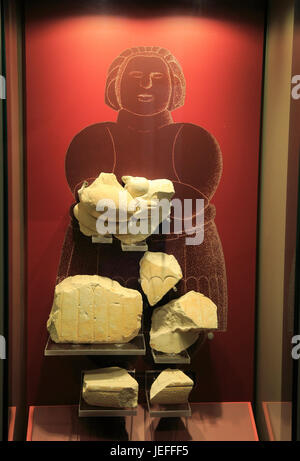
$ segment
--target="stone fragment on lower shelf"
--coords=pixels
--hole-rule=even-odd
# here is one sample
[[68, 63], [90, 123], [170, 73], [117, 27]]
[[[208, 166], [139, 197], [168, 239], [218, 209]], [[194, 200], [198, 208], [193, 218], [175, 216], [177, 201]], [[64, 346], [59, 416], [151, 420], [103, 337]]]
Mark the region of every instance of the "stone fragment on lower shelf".
[[117, 367], [109, 367], [107, 368], [84, 372], [83, 380], [82, 397], [88, 405], [94, 406], [118, 408], [132, 408], [137, 407], [138, 401], [138, 382], [124, 369]]
[[199, 292], [191, 291], [181, 297], [171, 301], [165, 305], [154, 310], [152, 317], [152, 324], [150, 334], [150, 346], [156, 350], [165, 353], [177, 354], [186, 349], [197, 341], [200, 331], [204, 329], [215, 329], [218, 327], [217, 312], [217, 306], [208, 298]]
[[146, 295], [150, 305], [152, 306], [162, 299], [165, 294], [176, 285], [183, 275], [179, 264], [174, 256], [161, 252], [153, 252], [147, 251], [140, 261], [140, 276], [142, 289]]
[[174, 369], [167, 369], [162, 371], [153, 383], [150, 390], [150, 400], [152, 404], [180, 404], [188, 402], [188, 398], [194, 384], [193, 380], [180, 370]]
[[142, 297], [139, 291], [122, 287], [119, 283], [108, 278], [95, 275], [77, 275], [65, 279], [55, 287], [55, 294], [52, 309], [47, 323], [47, 327], [52, 340], [57, 343], [73, 343], [78, 344], [91, 343], [127, 343], [137, 336], [141, 328], [142, 306]]

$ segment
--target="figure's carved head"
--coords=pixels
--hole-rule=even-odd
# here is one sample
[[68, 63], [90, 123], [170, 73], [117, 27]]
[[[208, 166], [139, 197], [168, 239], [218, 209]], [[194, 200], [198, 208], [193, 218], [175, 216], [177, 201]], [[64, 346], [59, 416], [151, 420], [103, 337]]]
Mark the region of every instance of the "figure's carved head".
[[114, 60], [109, 69], [106, 83], [105, 98], [106, 104], [115, 110], [124, 109], [138, 115], [153, 115], [166, 110], [172, 111], [184, 104], [185, 94], [185, 80], [182, 69], [174, 56], [167, 50], [163, 48], [152, 46], [154, 47], [139, 47], [128, 49], [123, 52]]

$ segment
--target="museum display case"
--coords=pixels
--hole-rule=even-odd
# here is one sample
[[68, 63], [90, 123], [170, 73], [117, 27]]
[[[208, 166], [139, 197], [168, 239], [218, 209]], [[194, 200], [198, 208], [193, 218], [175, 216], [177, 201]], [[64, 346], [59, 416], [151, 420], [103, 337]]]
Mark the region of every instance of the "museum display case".
[[299, 1], [204, 1], [200, 0], [149, 2], [86, 0], [35, 1], [5, 0], [1, 2], [1, 76], [6, 92], [1, 102], [2, 195], [0, 244], [3, 248], [2, 295], [0, 324], [7, 347], [7, 358], [1, 361], [4, 440], [51, 441], [223, 441], [298, 440], [300, 428], [297, 344], [299, 338], [298, 293], [299, 262], [297, 252], [299, 131], [298, 127], [299, 39]]

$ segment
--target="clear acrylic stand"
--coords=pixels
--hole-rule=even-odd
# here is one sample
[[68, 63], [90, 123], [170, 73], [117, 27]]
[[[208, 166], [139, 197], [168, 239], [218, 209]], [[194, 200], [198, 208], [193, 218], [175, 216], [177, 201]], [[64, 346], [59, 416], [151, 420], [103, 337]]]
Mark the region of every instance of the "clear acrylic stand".
[[191, 408], [189, 402], [178, 404], [155, 404], [151, 403], [150, 398], [150, 390], [153, 383], [160, 373], [160, 371], [145, 371], [145, 386], [147, 405], [150, 418], [151, 417], [167, 418], [182, 417], [186, 418], [191, 416]]
[[[81, 387], [79, 405], [78, 413], [79, 417], [117, 417], [136, 416], [138, 407], [128, 408], [117, 408], [107, 407], [93, 406], [86, 403], [83, 398], [82, 395], [83, 379], [85, 371], [82, 371], [81, 376]], [[135, 370], [127, 370], [130, 375], [134, 378], [135, 376]]]
[[189, 364], [191, 363], [191, 359], [187, 351], [185, 350], [177, 354], [165, 353], [157, 351], [153, 349], [151, 349], [152, 356], [155, 364]]
[[146, 348], [144, 334], [141, 333], [128, 343], [112, 344], [107, 343], [103, 344], [83, 344], [61, 343], [54, 343], [49, 336], [44, 352], [44, 356], [85, 356], [92, 355], [96, 356], [107, 355], [114, 355], [118, 356], [122, 355], [126, 356], [141, 356], [146, 354]]
[[130, 244], [121, 243], [121, 247], [123, 252], [144, 252], [148, 251], [148, 246], [146, 240], [144, 240], [144, 241], [129, 245]]
[[97, 243], [112, 244], [113, 242], [113, 238], [109, 233], [107, 236], [98, 234], [100, 235], [96, 236], [92, 236], [92, 243]]

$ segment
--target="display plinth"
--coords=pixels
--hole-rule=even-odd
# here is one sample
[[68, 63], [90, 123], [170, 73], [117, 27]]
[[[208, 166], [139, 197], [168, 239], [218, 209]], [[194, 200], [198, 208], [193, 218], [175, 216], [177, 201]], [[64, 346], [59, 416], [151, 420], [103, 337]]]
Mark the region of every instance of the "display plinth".
[[144, 437], [144, 410], [140, 405], [137, 410], [137, 416], [133, 418], [132, 416], [119, 417], [78, 418], [78, 405], [72, 405], [70, 406], [52, 406], [30, 407], [29, 410], [27, 436], [27, 441], [115, 441], [122, 442], [140, 440]]
[[92, 239], [92, 243], [97, 243], [112, 244], [113, 242], [113, 237], [109, 235], [107, 237], [99, 235], [100, 236], [93, 236]]
[[116, 344], [86, 344], [54, 343], [49, 336], [44, 352], [44, 356], [79, 356], [96, 355], [94, 356], [108, 355], [141, 356], [146, 354], [146, 349], [144, 336], [143, 334], [139, 334], [128, 343]]
[[148, 411], [150, 417], [167, 418], [185, 417], [186, 418], [191, 416], [191, 408], [189, 402], [178, 404], [156, 404], [151, 403], [150, 398], [150, 390], [153, 383], [159, 375], [161, 371], [154, 371], [146, 371], [145, 376], [145, 388], [146, 396]]
[[144, 252], [148, 251], [148, 246], [145, 240], [141, 242], [138, 242], [132, 245], [121, 243], [121, 247], [123, 252]]
[[139, 405], [137, 411], [137, 416], [121, 418], [78, 418], [78, 405], [64, 406], [30, 406], [28, 417], [27, 441], [129, 441], [189, 441], [254, 441], [258, 440], [251, 404], [247, 402], [212, 402], [210, 403], [191, 403], [192, 417], [188, 419], [188, 427], [184, 418], [151, 418], [147, 410]]
[[157, 351], [151, 348], [151, 352], [153, 357], [154, 363], [159, 364], [189, 364], [191, 363], [191, 359], [187, 351], [185, 350], [177, 354], [169, 354]]

